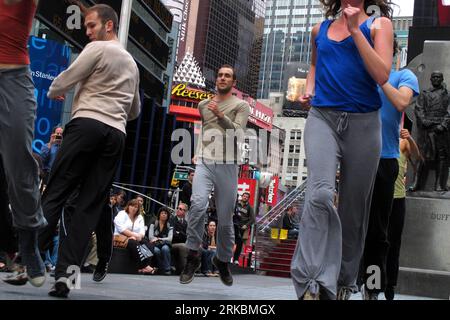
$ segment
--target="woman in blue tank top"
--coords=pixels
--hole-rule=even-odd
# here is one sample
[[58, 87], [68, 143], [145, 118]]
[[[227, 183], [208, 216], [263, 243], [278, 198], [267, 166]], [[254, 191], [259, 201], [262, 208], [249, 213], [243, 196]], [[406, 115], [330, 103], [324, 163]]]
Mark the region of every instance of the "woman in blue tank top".
[[[300, 299], [348, 299], [352, 293], [357, 291], [356, 281], [364, 245], [373, 186], [381, 150], [381, 128], [379, 110], [382, 104], [376, 87], [388, 82], [392, 61], [393, 28], [390, 19], [392, 13], [391, 2], [386, 0], [320, 0], [326, 10], [326, 16], [334, 18], [315, 25], [312, 31], [312, 62], [307, 79], [306, 94], [299, 99], [303, 108], [311, 107], [305, 130], [305, 148], [308, 165], [307, 190], [297, 246], [291, 265], [291, 272], [297, 295]], [[337, 168], [340, 172], [338, 209], [333, 205]]]

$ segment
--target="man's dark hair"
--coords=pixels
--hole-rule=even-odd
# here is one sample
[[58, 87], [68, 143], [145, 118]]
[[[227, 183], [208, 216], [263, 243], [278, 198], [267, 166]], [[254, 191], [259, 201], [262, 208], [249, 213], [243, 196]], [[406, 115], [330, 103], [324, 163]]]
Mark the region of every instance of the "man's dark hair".
[[56, 131], [56, 129], [61, 128], [63, 129], [63, 126], [59, 125], [58, 125], [54, 127], [53, 126], [52, 133], [53, 135]]
[[113, 30], [116, 35], [118, 32], [119, 27], [118, 22], [119, 21], [117, 13], [115, 12], [113, 8], [108, 5], [104, 4], [97, 4], [87, 9], [86, 14], [85, 12], [86, 15], [92, 12], [97, 12], [97, 13], [103, 24], [105, 24], [109, 21], [113, 21]]
[[223, 68], [228, 68], [232, 70], [233, 72], [233, 80], [237, 80], [236, 72], [235, 71], [234, 67], [228, 64], [225, 64], [221, 66], [218, 70], [218, 71]]
[[249, 192], [245, 192], [241, 195], [248, 195], [250, 198], [251, 194]]

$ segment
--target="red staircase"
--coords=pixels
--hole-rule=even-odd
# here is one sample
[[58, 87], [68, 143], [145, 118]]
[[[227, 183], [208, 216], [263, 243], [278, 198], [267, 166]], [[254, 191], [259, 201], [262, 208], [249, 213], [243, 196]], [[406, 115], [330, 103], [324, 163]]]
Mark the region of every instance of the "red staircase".
[[290, 271], [290, 267], [293, 254], [296, 246], [297, 240], [274, 240], [270, 239], [271, 241], [276, 242], [276, 245], [269, 250], [267, 252], [261, 260], [258, 269], [259, 273], [264, 275], [278, 277], [284, 277], [288, 278], [291, 276]]
[[282, 221], [283, 217], [286, 212], [288, 207], [293, 205], [298, 208], [298, 217], [300, 217], [301, 212], [304, 203], [306, 187], [306, 181], [291, 191], [276, 205], [260, 218], [257, 221], [257, 228], [255, 244], [255, 270], [260, 274], [270, 276], [291, 278], [291, 261], [297, 244], [297, 240], [290, 239], [284, 240], [272, 238], [272, 236], [280, 237], [280, 232], [276, 233], [277, 228], [279, 232], [282, 227]]

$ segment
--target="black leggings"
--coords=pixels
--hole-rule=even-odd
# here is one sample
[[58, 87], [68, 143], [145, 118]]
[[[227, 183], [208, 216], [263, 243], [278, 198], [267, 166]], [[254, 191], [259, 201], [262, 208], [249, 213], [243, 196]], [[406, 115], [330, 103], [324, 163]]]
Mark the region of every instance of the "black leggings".
[[399, 269], [399, 262], [401, 243], [401, 239], [404, 225], [405, 215], [405, 198], [397, 198], [399, 199], [394, 199], [392, 209], [389, 220], [388, 236], [389, 248], [387, 257], [386, 270], [386, 278], [388, 287], [394, 287], [397, 285], [397, 281]]

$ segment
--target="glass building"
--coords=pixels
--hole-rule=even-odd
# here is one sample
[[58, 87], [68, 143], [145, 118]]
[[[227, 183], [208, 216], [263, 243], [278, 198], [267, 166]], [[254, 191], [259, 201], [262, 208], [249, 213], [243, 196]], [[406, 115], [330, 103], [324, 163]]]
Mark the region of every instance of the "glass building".
[[322, 7], [318, 0], [267, 0], [266, 7], [263, 42], [259, 76], [258, 99], [267, 99], [269, 96], [269, 92], [280, 92], [285, 90], [285, 84], [287, 80], [285, 76], [287, 64], [293, 62], [304, 63], [309, 65], [311, 57], [311, 50], [310, 37], [311, 31], [314, 25], [324, 20]]
[[265, 1], [261, 0], [201, 0], [198, 5], [197, 20], [195, 38], [194, 56], [202, 68], [202, 72], [206, 79], [207, 88], [215, 88], [216, 73], [219, 67], [224, 64], [229, 64], [235, 67], [237, 78], [237, 89], [254, 97], [257, 92], [257, 76], [259, 72], [259, 60], [261, 49], [261, 40], [263, 25]]

